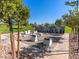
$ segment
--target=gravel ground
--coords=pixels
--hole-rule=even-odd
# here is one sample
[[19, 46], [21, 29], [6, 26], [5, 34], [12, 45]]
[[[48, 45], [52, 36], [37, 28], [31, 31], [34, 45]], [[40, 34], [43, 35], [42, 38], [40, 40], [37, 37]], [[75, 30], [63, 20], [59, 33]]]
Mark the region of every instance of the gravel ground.
[[[12, 55], [8, 52], [11, 52], [10, 40], [9, 39], [9, 34], [7, 35], [8, 34], [4, 34], [2, 38], [2, 43], [3, 45], [1, 50], [0, 51], [0, 59], [12, 59], [11, 56]], [[52, 51], [57, 50], [64, 50], [62, 49], [68, 50], [69, 47], [67, 46], [69, 45], [67, 35], [66, 33], [64, 38], [66, 38], [66, 40], [64, 40], [60, 41], [64, 43], [58, 43], [56, 44], [55, 42], [55, 45], [52, 45], [53, 47], [52, 49], [51, 47]], [[40, 36], [39, 42], [35, 43], [36, 42], [25, 42], [27, 41], [23, 42], [25, 41], [20, 41], [20, 48], [23, 48], [23, 47], [28, 48], [30, 46], [32, 46], [38, 43], [43, 41], [44, 39], [46, 37], [51, 35], [48, 34], [44, 34], [41, 38]], [[53, 55], [47, 57], [46, 55], [43, 59], [60, 59], [58, 58], [63, 59], [68, 59], [68, 54], [63, 54], [65, 55], [61, 54], [63, 55], [54, 55], [53, 57]], [[27, 52], [24, 52], [26, 57], [30, 56], [28, 54], [26, 55]], [[54, 54], [57, 54], [58, 52], [53, 52], [55, 53], [51, 52]], [[17, 40], [15, 40], [16, 45], [17, 47]], [[31, 57], [30, 55], [31, 59], [34, 59], [32, 57], [34, 56]], [[26, 59], [28, 58], [24, 58], [22, 59]], [[42, 37], [43, 39], [41, 39]], [[24, 49], [23, 51], [25, 51]], [[48, 54], [50, 55], [50, 53]], [[26, 46], [27, 45], [29, 46]], [[54, 46], [55, 46], [56, 47], [54, 47]], [[23, 49], [21, 49], [21, 50], [22, 50]], [[67, 50], [67, 52], [68, 52], [68, 51]], [[61, 52], [59, 52], [59, 53], [60, 53]]]
[[6, 45], [8, 46], [2, 46], [1, 50], [0, 51], [0, 59], [11, 59], [11, 54], [8, 53], [11, 52], [10, 45]]

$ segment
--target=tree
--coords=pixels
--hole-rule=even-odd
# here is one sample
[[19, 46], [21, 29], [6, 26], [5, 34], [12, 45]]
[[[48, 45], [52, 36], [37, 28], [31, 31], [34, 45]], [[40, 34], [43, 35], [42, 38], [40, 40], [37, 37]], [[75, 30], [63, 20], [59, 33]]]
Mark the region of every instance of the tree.
[[[8, 24], [9, 24], [9, 30], [10, 30], [11, 49], [12, 49], [12, 59], [15, 59], [16, 58], [16, 53], [15, 53], [15, 45], [14, 46], [13, 27], [12, 27], [12, 19], [15, 19], [15, 18], [18, 19], [18, 51], [19, 51], [19, 40], [20, 38], [19, 38], [19, 34], [20, 34], [20, 21], [24, 15], [26, 15], [28, 20], [28, 15], [26, 14], [23, 15], [23, 13], [25, 13], [25, 11], [27, 11], [26, 8], [23, 6], [23, 4], [22, 4], [22, 0], [0, 0], [0, 4], [1, 6], [0, 6], [0, 18], [3, 18], [4, 20], [8, 21]], [[25, 11], [24, 10], [25, 10]], [[28, 12], [27, 13], [28, 13]]]
[[21, 29], [20, 25], [21, 26], [20, 22], [22, 21], [20, 20], [25, 20], [26, 24], [27, 27], [27, 19], [28, 19], [30, 15], [29, 10], [26, 6], [23, 6], [22, 1], [22, 0], [19, 1], [17, 1], [17, 9], [18, 11], [16, 13], [17, 16], [16, 17], [18, 20], [18, 39], [17, 52], [17, 59], [19, 59], [19, 54], [20, 42], [19, 43], [20, 39], [20, 27]]
[[0, 10], [0, 14], [1, 16], [0, 17], [8, 21], [10, 33], [11, 46], [12, 52], [12, 59], [15, 59], [16, 57], [15, 48], [13, 35], [12, 23], [12, 19], [11, 21], [13, 15], [16, 10], [15, 6], [16, 8], [16, 4], [12, 3], [14, 2], [10, 0], [1, 0], [0, 3], [1, 1], [0, 6], [1, 4]]
[[65, 5], [72, 6], [70, 7], [75, 7], [75, 10], [78, 11], [78, 7], [79, 1], [77, 0], [75, 1], [68, 2], [70, 1], [65, 2]]
[[44, 25], [44, 29], [49, 32], [50, 30], [50, 26], [52, 26], [48, 23], [45, 23]]
[[75, 8], [74, 10], [70, 10], [69, 13], [69, 14], [64, 15], [63, 18], [65, 21], [65, 23], [66, 25], [71, 27], [72, 28], [72, 32], [78, 31], [77, 30], [79, 22], [78, 24], [79, 19], [78, 21], [79, 17], [78, 10], [78, 4], [79, 4], [78, 0], [77, 1], [73, 1], [69, 2], [68, 1], [64, 4], [72, 7], [76, 7]]
[[59, 27], [63, 25], [63, 20], [61, 19], [57, 19], [55, 23], [55, 25]]

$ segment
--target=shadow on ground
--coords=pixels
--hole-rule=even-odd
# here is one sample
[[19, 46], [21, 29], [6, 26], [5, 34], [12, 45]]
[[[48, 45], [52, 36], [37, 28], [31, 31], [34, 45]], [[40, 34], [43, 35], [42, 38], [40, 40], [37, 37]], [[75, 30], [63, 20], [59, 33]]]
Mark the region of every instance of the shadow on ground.
[[[22, 48], [22, 51], [20, 51], [20, 58], [18, 59], [35, 59], [44, 58], [44, 56], [48, 56], [49, 54], [49, 53], [53, 52], [51, 50], [51, 46], [50, 48], [48, 44], [44, 44], [45, 40], [49, 41], [48, 37], [46, 40], [46, 37], [44, 41], [31, 46], [28, 48]], [[54, 38], [55, 41], [52, 42], [58, 43], [59, 43], [59, 42], [61, 38]]]
[[20, 59], [35, 59], [42, 58], [47, 54], [45, 53], [50, 53], [52, 51], [50, 51], [48, 46], [44, 44], [43, 43], [43, 42], [39, 43], [35, 44], [37, 45], [33, 45], [28, 48], [21, 48], [24, 50], [20, 51]]

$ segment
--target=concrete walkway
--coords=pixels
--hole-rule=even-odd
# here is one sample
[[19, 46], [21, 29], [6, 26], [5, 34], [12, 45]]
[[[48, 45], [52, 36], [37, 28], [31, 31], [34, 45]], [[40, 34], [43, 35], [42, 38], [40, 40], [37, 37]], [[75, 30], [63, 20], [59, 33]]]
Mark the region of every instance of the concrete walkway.
[[63, 41], [61, 38], [60, 42], [62, 43], [58, 43], [55, 45], [53, 46], [55, 47], [51, 46], [54, 48], [51, 48], [52, 53], [49, 53], [47, 57], [46, 55], [44, 58], [41, 59], [69, 59], [69, 53], [68, 55], [69, 51], [68, 52], [69, 48], [69, 40], [68, 36], [69, 38], [68, 34], [65, 34], [64, 37]]

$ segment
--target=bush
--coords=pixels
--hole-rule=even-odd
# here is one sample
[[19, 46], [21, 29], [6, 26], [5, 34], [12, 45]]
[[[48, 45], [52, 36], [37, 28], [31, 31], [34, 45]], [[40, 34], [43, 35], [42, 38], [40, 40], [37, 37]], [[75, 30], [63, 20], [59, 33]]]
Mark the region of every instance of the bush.
[[0, 31], [1, 33], [5, 33], [9, 32], [9, 28], [8, 28], [7, 24], [0, 24]]
[[65, 26], [65, 33], [71, 33], [71, 28], [67, 26]]
[[[0, 24], [0, 32], [3, 33], [8, 33], [9, 32], [9, 28], [7, 24]], [[23, 25], [21, 27], [21, 31], [24, 32], [27, 30], [29, 30], [34, 31], [35, 29], [33, 26], [29, 25], [27, 27]], [[13, 32], [17, 32], [18, 30], [18, 25], [13, 25]]]

